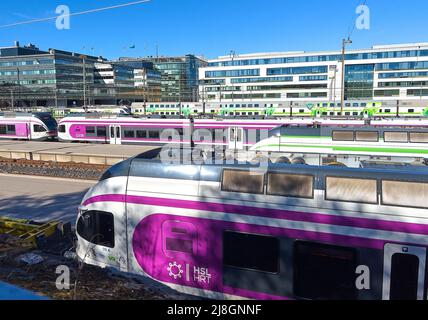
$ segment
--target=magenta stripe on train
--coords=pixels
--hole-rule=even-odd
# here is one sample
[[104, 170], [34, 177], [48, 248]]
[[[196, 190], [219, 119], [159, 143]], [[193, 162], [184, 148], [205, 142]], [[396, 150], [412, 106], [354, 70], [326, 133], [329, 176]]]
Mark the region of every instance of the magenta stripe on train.
[[428, 235], [428, 225], [422, 224], [370, 219], [366, 218], [345, 217], [325, 214], [301, 212], [273, 209], [269, 209], [254, 207], [194, 201], [159, 198], [135, 196], [115, 195], [102, 195], [87, 199], [83, 205], [87, 205], [98, 202], [125, 202], [135, 204], [141, 204], [153, 206], [180, 208], [196, 210], [227, 213], [261, 217], [313, 223], [340, 226], [388, 231], [395, 232], [400, 232], [424, 235]]

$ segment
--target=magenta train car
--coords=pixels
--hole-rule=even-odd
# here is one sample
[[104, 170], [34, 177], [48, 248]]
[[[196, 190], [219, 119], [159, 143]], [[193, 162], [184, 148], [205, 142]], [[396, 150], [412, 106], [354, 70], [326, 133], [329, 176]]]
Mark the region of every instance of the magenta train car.
[[[89, 114], [85, 115], [72, 115], [61, 120], [58, 127], [58, 137], [60, 141], [75, 142], [89, 142], [111, 144], [145, 144], [162, 145], [168, 143], [190, 143], [190, 137], [186, 137], [185, 132], [190, 126], [190, 119], [156, 119], [109, 115], [104, 117], [96, 114]], [[268, 138], [268, 131], [282, 125], [304, 125], [311, 126], [315, 124], [338, 126], [362, 126], [366, 124], [364, 120], [356, 120], [312, 119], [297, 118], [293, 119], [270, 120], [209, 119], [195, 119], [193, 140], [196, 144], [219, 145], [225, 145], [233, 149], [241, 149], [252, 146], [260, 140]], [[371, 124], [377, 126], [407, 126], [428, 127], [428, 120], [409, 120], [392, 119], [388, 120], [372, 120]], [[170, 133], [172, 128], [175, 134]]]
[[0, 113], [0, 139], [11, 139], [34, 140], [46, 140], [55, 138], [57, 135], [57, 121], [48, 113]]
[[264, 172], [249, 164], [221, 165], [163, 164], [153, 151], [120, 163], [108, 170], [96, 186], [87, 193], [79, 209], [77, 224], [78, 244], [77, 253], [79, 258], [87, 264], [116, 268], [124, 272], [145, 276], [183, 293], [215, 299], [360, 299], [364, 300], [397, 299], [427, 300], [428, 195], [428, 170], [353, 169], [338, 167], [319, 167], [279, 164], [271, 164]]

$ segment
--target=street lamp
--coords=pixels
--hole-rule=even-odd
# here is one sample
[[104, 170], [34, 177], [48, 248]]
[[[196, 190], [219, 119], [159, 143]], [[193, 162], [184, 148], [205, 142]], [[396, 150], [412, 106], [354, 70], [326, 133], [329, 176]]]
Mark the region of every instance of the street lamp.
[[343, 39], [342, 42], [342, 79], [341, 98], [341, 115], [342, 117], [344, 113], [344, 109], [345, 91], [345, 55], [346, 45], [351, 44], [352, 44], [352, 40], [348, 37], [348, 39]]

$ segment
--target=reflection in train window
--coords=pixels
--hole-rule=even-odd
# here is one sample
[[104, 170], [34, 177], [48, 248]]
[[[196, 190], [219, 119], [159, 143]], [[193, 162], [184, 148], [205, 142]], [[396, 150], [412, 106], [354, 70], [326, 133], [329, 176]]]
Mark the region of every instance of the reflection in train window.
[[106, 127], [99, 126], [98, 128], [97, 126], [97, 137], [107, 137], [107, 131]]
[[356, 140], [359, 141], [374, 142], [378, 142], [379, 140], [379, 133], [376, 131], [357, 131], [356, 134]]
[[160, 132], [158, 131], [149, 131], [149, 138], [154, 139], [159, 139], [160, 137]]
[[419, 259], [416, 255], [397, 253], [392, 256], [391, 263], [391, 273], [390, 296], [390, 300], [417, 300], [418, 292], [418, 283], [419, 263]]
[[387, 142], [392, 142], [407, 143], [408, 141], [408, 133], [406, 132], [384, 132], [384, 141]]
[[332, 137], [334, 141], [354, 141], [354, 132], [352, 131], [333, 131], [333, 133]]
[[415, 143], [428, 143], [428, 132], [410, 132], [410, 142]]
[[297, 242], [294, 247], [294, 294], [298, 297], [309, 299], [322, 300], [338, 299], [343, 300], [352, 300], [356, 299], [358, 293], [355, 284], [355, 272], [357, 265], [357, 258], [355, 249], [305, 242]]
[[125, 129], [124, 132], [124, 137], [127, 138], [135, 138], [135, 131], [133, 130], [129, 130]]
[[279, 273], [279, 258], [280, 246], [279, 239], [268, 236], [230, 232], [228, 231], [223, 233], [223, 262], [224, 266], [235, 268], [276, 274]]
[[326, 192], [325, 196], [326, 200], [355, 202], [373, 204], [378, 204], [377, 184], [377, 180], [371, 179], [339, 178], [341, 177], [326, 177]]
[[276, 173], [268, 173], [268, 179], [267, 192], [269, 195], [273, 195], [293, 197], [309, 198], [313, 198], [313, 187], [314, 177], [307, 175], [288, 174]]
[[382, 204], [386, 205], [399, 206], [405, 206], [423, 208], [428, 208], [428, 184], [426, 183], [413, 182], [393, 181], [388, 181], [384, 180], [382, 183]]
[[89, 211], [84, 213], [83, 213], [78, 222], [77, 227], [77, 233], [84, 239], [90, 243], [107, 247], [114, 248], [115, 244], [114, 233], [114, 219], [113, 214], [107, 212], [97, 211]]
[[34, 132], [41, 133], [41, 132], [45, 132], [47, 131], [43, 126], [36, 124], [32, 127], [34, 128]]
[[222, 187], [222, 191], [235, 192], [251, 193], [258, 194], [264, 194], [264, 174], [255, 172], [237, 170], [233, 170], [225, 169], [223, 172]]
[[7, 134], [14, 135], [16, 134], [16, 129], [15, 125], [7, 125]]
[[147, 138], [147, 134], [146, 130], [138, 130], [136, 131], [137, 135], [137, 138]]
[[86, 136], [89, 137], [96, 136], [96, 130], [94, 126], [87, 126], [86, 129]]

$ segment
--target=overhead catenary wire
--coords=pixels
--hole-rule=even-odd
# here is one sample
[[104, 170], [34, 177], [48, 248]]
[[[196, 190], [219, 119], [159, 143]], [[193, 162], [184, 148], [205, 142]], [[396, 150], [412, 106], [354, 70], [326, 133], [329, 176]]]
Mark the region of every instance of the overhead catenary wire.
[[[139, 0], [141, 1], [130, 2], [111, 6], [99, 8], [78, 12], [67, 14], [62, 15], [61, 17], [68, 17], [84, 15], [94, 13], [112, 10], [146, 3], [153, 1], [151, 0]], [[58, 16], [53, 16], [51, 17], [28, 20], [4, 25], [0, 25], [0, 29], [16, 27], [17, 26], [25, 25], [44, 22], [50, 21], [58, 19]]]

